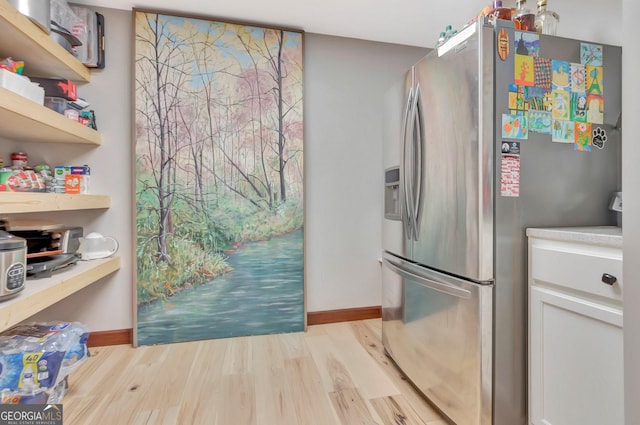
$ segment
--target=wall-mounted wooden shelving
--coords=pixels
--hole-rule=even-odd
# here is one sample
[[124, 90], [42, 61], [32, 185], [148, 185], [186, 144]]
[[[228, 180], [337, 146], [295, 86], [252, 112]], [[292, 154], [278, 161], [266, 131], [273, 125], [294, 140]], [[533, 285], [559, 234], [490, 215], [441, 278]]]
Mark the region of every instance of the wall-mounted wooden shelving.
[[34, 142], [69, 143], [100, 145], [102, 141], [100, 133], [46, 107], [36, 103], [7, 89], [0, 88], [0, 137], [19, 141]]
[[110, 196], [89, 194], [81, 195], [60, 194], [46, 193], [20, 192], [0, 192], [0, 215], [7, 214], [23, 213], [64, 211], [98, 209], [105, 209], [110, 207], [111, 201]]
[[41, 77], [54, 77], [65, 78], [77, 82], [89, 82], [91, 77], [90, 71], [84, 65], [26, 17], [19, 12], [5, 0], [0, 0], [0, 57], [11, 57], [15, 60], [25, 60], [25, 75]]
[[120, 257], [115, 257], [103, 260], [81, 261], [65, 269], [54, 273], [52, 277], [39, 279], [27, 280], [25, 288], [13, 298], [0, 303], [0, 331], [19, 323], [50, 306], [118, 270], [121, 265]]

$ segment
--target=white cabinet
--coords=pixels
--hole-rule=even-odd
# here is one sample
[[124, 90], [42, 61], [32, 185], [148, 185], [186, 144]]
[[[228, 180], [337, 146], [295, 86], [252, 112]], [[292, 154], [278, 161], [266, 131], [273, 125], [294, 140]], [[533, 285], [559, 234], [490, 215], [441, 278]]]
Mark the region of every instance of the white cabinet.
[[529, 423], [535, 425], [624, 425], [623, 384], [622, 240], [620, 228], [594, 228], [528, 229], [529, 249]]

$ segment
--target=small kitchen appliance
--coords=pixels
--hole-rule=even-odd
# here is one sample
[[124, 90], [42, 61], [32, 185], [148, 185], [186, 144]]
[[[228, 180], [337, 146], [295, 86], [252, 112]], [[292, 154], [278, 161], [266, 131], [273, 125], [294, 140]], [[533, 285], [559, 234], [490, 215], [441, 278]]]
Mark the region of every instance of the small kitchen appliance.
[[4, 231], [0, 230], [0, 301], [3, 301], [16, 295], [24, 289], [26, 274], [26, 241], [21, 238]]
[[117, 240], [111, 237], [101, 235], [100, 233], [92, 232], [85, 237], [80, 239], [80, 244], [78, 251], [82, 260], [88, 260], [108, 258], [116, 253], [119, 247]]
[[24, 239], [26, 243], [26, 275], [30, 278], [50, 277], [54, 271], [76, 263], [78, 259], [77, 253], [83, 233], [83, 227], [66, 227], [59, 224], [33, 221], [35, 222], [9, 222], [8, 231], [12, 234]]

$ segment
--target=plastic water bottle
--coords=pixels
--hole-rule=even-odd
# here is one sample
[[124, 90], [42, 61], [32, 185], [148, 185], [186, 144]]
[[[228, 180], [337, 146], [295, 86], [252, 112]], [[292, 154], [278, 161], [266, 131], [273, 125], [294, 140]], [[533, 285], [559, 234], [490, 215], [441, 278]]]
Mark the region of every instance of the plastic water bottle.
[[441, 46], [446, 40], [446, 34], [445, 32], [441, 32], [438, 39], [436, 46], [437, 47]]

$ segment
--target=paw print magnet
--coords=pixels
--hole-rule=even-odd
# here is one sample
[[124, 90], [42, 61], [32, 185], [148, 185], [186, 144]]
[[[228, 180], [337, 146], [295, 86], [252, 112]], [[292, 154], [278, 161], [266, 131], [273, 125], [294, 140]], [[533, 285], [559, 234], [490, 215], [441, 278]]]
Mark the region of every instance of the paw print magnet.
[[596, 127], [593, 131], [593, 137], [592, 144], [599, 149], [603, 149], [607, 139], [606, 131], [600, 127]]

